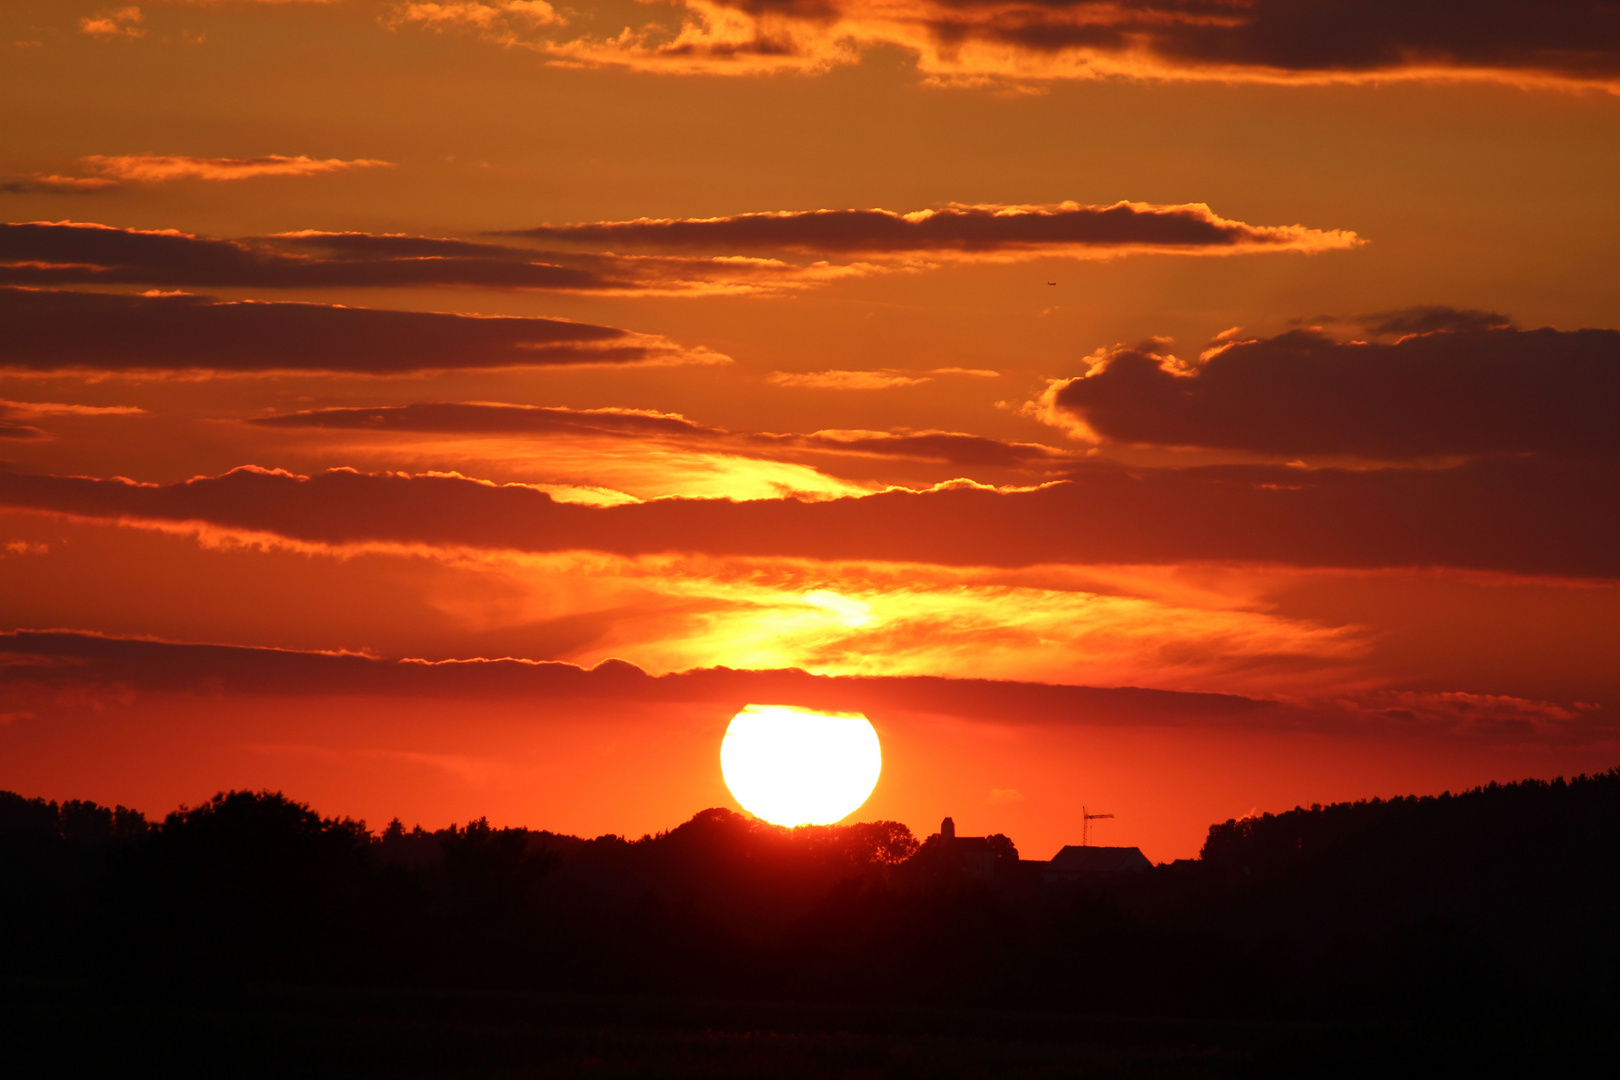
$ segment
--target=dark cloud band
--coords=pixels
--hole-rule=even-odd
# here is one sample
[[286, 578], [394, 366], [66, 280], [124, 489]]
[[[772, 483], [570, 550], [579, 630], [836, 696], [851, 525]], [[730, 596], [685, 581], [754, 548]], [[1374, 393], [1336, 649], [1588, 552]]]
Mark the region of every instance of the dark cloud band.
[[958, 432], [827, 431], [803, 434], [736, 433], [695, 423], [681, 416], [620, 409], [578, 409], [482, 403], [421, 403], [401, 406], [316, 409], [252, 419], [248, 422], [263, 427], [488, 436], [516, 435], [540, 437], [571, 434], [633, 439], [670, 439], [752, 454], [794, 452], [900, 458], [975, 466], [1023, 468], [1034, 466], [1058, 467], [1074, 462], [1074, 454], [1038, 444], [1013, 442]]
[[1265, 723], [1284, 711], [1273, 703], [1231, 695], [1128, 688], [1107, 688], [920, 676], [902, 677], [816, 676], [797, 669], [760, 670], [704, 669], [654, 676], [624, 661], [609, 661], [590, 670], [559, 662], [483, 659], [436, 662], [382, 659], [358, 655], [155, 641], [70, 632], [0, 631], [0, 656], [14, 690], [99, 686], [141, 691], [278, 696], [348, 695], [622, 701], [639, 703], [714, 702], [736, 709], [751, 701], [794, 701], [810, 708], [863, 711], [903, 710], [1001, 721], [1011, 714], [1033, 723]]
[[493, 485], [451, 476], [383, 474], [336, 470], [307, 478], [252, 467], [166, 486], [78, 477], [0, 474], [0, 505], [100, 519], [199, 522], [321, 545], [386, 544], [457, 546], [536, 552], [587, 549], [631, 555], [673, 552], [1012, 567], [1054, 563], [1166, 564], [1193, 561], [1244, 562], [1355, 568], [1428, 566], [1584, 578], [1620, 578], [1620, 549], [1612, 541], [1620, 510], [1620, 467], [1612, 463], [1512, 458], [1477, 461], [1448, 469], [1306, 470], [1258, 465], [1136, 471], [1103, 465], [1077, 467], [1063, 484], [1012, 493], [961, 488], [809, 502], [668, 499], [611, 508], [562, 504], [530, 486]]
[[192, 288], [274, 288], [458, 286], [512, 289], [591, 291], [631, 288], [633, 284], [593, 270], [545, 263], [533, 252], [490, 245], [471, 245], [409, 237], [375, 237], [369, 246], [339, 237], [326, 246], [316, 242], [324, 233], [247, 241], [210, 238], [171, 231], [146, 231], [85, 224], [33, 222], [0, 224], [0, 284], [44, 285], [137, 284]]
[[182, 370], [246, 373], [286, 370], [386, 375], [432, 370], [724, 360], [718, 354], [683, 351], [666, 340], [608, 327], [540, 318], [472, 316], [283, 302], [221, 302], [193, 295], [138, 295], [0, 287], [0, 368], [38, 372], [82, 369], [115, 372]]

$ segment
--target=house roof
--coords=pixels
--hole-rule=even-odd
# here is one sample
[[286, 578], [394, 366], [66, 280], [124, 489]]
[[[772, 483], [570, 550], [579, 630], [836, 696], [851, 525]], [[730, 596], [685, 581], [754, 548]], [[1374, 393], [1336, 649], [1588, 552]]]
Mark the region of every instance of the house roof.
[[1071, 845], [1065, 847], [1051, 860], [1050, 865], [1053, 870], [1078, 873], [1115, 873], [1150, 869], [1152, 865], [1138, 847], [1104, 847]]

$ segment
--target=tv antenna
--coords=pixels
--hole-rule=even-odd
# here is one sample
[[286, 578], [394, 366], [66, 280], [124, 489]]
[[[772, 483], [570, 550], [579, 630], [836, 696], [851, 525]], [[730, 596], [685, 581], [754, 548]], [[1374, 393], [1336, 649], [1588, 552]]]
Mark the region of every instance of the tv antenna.
[[1115, 816], [1111, 813], [1091, 814], [1087, 808], [1082, 806], [1082, 847], [1089, 846], [1089, 822], [1093, 820], [1111, 819]]

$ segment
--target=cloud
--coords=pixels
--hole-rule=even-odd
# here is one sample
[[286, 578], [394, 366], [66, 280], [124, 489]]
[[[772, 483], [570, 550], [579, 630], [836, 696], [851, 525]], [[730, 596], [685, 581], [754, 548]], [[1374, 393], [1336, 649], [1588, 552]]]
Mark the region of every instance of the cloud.
[[926, 376], [916, 376], [894, 371], [829, 370], [818, 372], [796, 373], [776, 371], [767, 376], [767, 381], [773, 385], [804, 388], [844, 390], [874, 390], [919, 385], [933, 380]]
[[19, 421], [49, 416], [107, 416], [144, 414], [145, 410], [131, 406], [92, 406], [60, 403], [12, 401], [0, 399], [0, 438], [31, 439], [48, 437], [48, 432]]
[[80, 18], [78, 24], [81, 33], [102, 39], [123, 38], [140, 38], [146, 36], [146, 30], [139, 25], [144, 21], [141, 10], [137, 5], [104, 9], [92, 16]]
[[[170, 230], [121, 229], [92, 223], [34, 222], [0, 224], [0, 283], [41, 285], [62, 284], [142, 284], [175, 287], [241, 287], [266, 288], [456, 286], [567, 291], [632, 290], [635, 283], [593, 270], [536, 261], [532, 252], [486, 246], [476, 254], [467, 254], [456, 241], [438, 242], [424, 238], [374, 237], [369, 254], [352, 240], [337, 240], [330, 256], [305, 253], [317, 244], [311, 234], [296, 234], [286, 239], [222, 240]], [[421, 252], [435, 244], [448, 245], [430, 256]]]
[[1620, 466], [1611, 462], [1510, 458], [1481, 460], [1445, 469], [1297, 469], [1279, 466], [1213, 466], [1183, 469], [1130, 469], [1098, 463], [1073, 467], [1063, 483], [1010, 492], [960, 485], [813, 502], [668, 499], [602, 508], [563, 504], [529, 485], [494, 485], [457, 476], [331, 471], [310, 477], [251, 467], [174, 484], [142, 484], [121, 480], [0, 473], [0, 505], [90, 518], [168, 524], [189, 522], [316, 545], [419, 545], [533, 552], [593, 550], [629, 555], [677, 552], [1010, 567], [1050, 564], [1166, 564], [1199, 561], [1356, 568], [1433, 566], [1577, 578], [1620, 578], [1620, 550], [1612, 542]]
[[105, 176], [127, 181], [158, 182], [189, 178], [213, 181], [232, 181], [264, 176], [305, 176], [356, 168], [391, 167], [394, 163], [370, 159], [315, 159], [304, 155], [296, 156], [272, 155], [248, 158], [206, 158], [149, 154], [111, 156], [93, 155], [80, 159], [88, 166]]
[[0, 192], [11, 194], [65, 194], [76, 195], [95, 194], [117, 188], [119, 184], [117, 180], [105, 177], [69, 177], [52, 174], [17, 178], [0, 182]]
[[[140, 230], [69, 221], [0, 224], [0, 285], [135, 284], [191, 288], [277, 288], [454, 286], [592, 293], [699, 295], [799, 289], [846, 278], [923, 269], [919, 258], [1021, 258], [1039, 255], [1115, 255], [1131, 251], [1236, 253], [1266, 250], [1320, 250], [1357, 244], [1354, 234], [1321, 232], [1300, 227], [1255, 227], [1219, 219], [1201, 207], [1156, 208], [1125, 204], [1097, 211], [1109, 223], [1090, 231], [1092, 242], [1063, 239], [1061, 229], [1046, 246], [995, 225], [980, 243], [959, 229], [934, 249], [910, 233], [909, 218], [881, 211], [854, 212], [902, 222], [902, 230], [878, 259], [857, 259], [865, 242], [850, 230], [818, 240], [818, 214], [751, 215], [714, 222], [653, 222], [643, 241], [628, 235], [617, 240], [675, 247], [710, 244], [716, 253], [698, 256], [556, 251], [447, 238], [307, 230], [243, 239], [219, 239], [170, 230]], [[836, 263], [820, 259], [797, 262], [734, 253], [738, 245], [815, 253], [816, 241], [839, 249], [855, 261]], [[557, 228], [572, 240], [610, 241], [621, 224], [640, 230], [646, 222], [610, 223]], [[751, 217], [787, 223], [790, 228], [734, 231], [728, 227]], [[532, 240], [547, 230], [531, 230], [521, 234]]]
[[0, 368], [26, 372], [85, 370], [103, 372], [199, 371], [240, 374], [279, 371], [340, 372], [373, 375], [397, 375], [430, 370], [485, 369], [590, 364], [727, 363], [725, 356], [700, 348], [687, 350], [663, 338], [602, 326], [543, 318], [475, 316], [283, 302], [222, 302], [194, 295], [135, 295], [0, 287], [0, 316], [8, 330], [0, 340]]
[[1109, 206], [1090, 206], [1069, 202], [1050, 205], [955, 205], [940, 209], [901, 213], [881, 209], [790, 211], [701, 219], [647, 219], [540, 227], [510, 234], [548, 241], [721, 251], [880, 256], [915, 255], [974, 257], [1083, 257], [1101, 252], [1168, 251], [1183, 253], [1246, 252], [1265, 250], [1325, 251], [1352, 247], [1361, 242], [1353, 232], [1316, 230], [1300, 226], [1254, 226], [1217, 216], [1204, 204], [1162, 205], [1122, 202]]
[[1429, 308], [1363, 317], [1380, 334], [1405, 334], [1392, 343], [1335, 340], [1315, 330], [1293, 331], [1273, 338], [1224, 342], [1188, 363], [1149, 348], [1118, 348], [1104, 352], [1085, 375], [1053, 383], [1036, 410], [1047, 421], [1082, 429], [1118, 443], [1219, 448], [1283, 455], [1344, 455], [1393, 460], [1481, 454], [1547, 453], [1615, 455], [1620, 449], [1620, 330], [1596, 329], [1570, 331], [1501, 329], [1504, 318], [1488, 313]]
[[897, 430], [891, 431], [826, 430], [802, 434], [736, 432], [699, 424], [677, 414], [618, 408], [580, 409], [488, 403], [422, 403], [399, 406], [314, 409], [250, 419], [252, 425], [275, 428], [307, 428], [375, 433], [389, 432], [483, 436], [533, 436], [584, 435], [616, 439], [665, 440], [756, 454], [798, 451], [833, 455], [896, 458], [970, 466], [1054, 469], [1077, 461], [1075, 454], [1039, 444], [1013, 442], [958, 432]]
[[1355, 316], [1352, 320], [1373, 336], [1424, 334], [1440, 331], [1479, 331], [1513, 328], [1513, 320], [1506, 315], [1475, 309], [1458, 309], [1443, 305], [1423, 305], [1396, 310]]
[[133, 406], [93, 406], [77, 404], [46, 402], [31, 402], [0, 400], [0, 408], [17, 415], [31, 417], [62, 415], [71, 416], [107, 416], [144, 414], [146, 410]]
[[392, 28], [412, 24], [439, 31], [456, 29], [473, 31], [498, 44], [515, 44], [519, 42], [517, 31], [542, 27], [567, 25], [568, 21], [544, 0], [451, 0], [447, 2], [423, 2], [419, 0], [409, 0], [394, 5], [383, 17], [383, 24]]
[[[1327, 701], [1288, 704], [1231, 694], [937, 676], [815, 675], [799, 669], [699, 668], [655, 676], [625, 661], [609, 660], [588, 669], [568, 663], [499, 658], [473, 658], [431, 662], [347, 653], [188, 643], [60, 630], [0, 631], [0, 664], [8, 672], [0, 703], [32, 712], [123, 704], [147, 694], [274, 699], [323, 697], [556, 703], [577, 709], [614, 704], [659, 708], [705, 702], [730, 713], [753, 701], [789, 701], [811, 709], [858, 712], [886, 720], [900, 714], [1049, 727], [1128, 726], [1332, 732], [1356, 728], [1411, 734], [1414, 730], [1566, 742], [1612, 740], [1616, 727], [1608, 711], [1596, 705], [1455, 692], [1378, 691]], [[993, 789], [986, 802], [1005, 804], [1024, 800], [1015, 789]]]
[[450, 697], [464, 699], [523, 697], [620, 700], [646, 703], [709, 701], [744, 703], [761, 700], [792, 700], [810, 708], [869, 711], [894, 708], [999, 721], [1011, 715], [1032, 723], [1152, 723], [1265, 721], [1284, 711], [1272, 703], [1231, 695], [1125, 688], [1115, 689], [937, 677], [816, 676], [796, 669], [748, 671], [716, 668], [654, 676], [627, 662], [610, 660], [588, 670], [568, 663], [483, 658], [435, 662], [385, 659], [356, 654], [180, 643], [62, 631], [0, 631], [0, 654], [13, 688], [119, 687], [142, 692], [202, 692], [296, 697], [327, 694]]
[[[1573, 0], [1432, 0], [1419, 6], [1392, 0], [1108, 0], [684, 0], [608, 37], [563, 26], [499, 19], [501, 4], [442, 5], [470, 9], [462, 27], [498, 44], [535, 50], [557, 63], [697, 74], [814, 73], [857, 62], [872, 49], [898, 48], [914, 56], [918, 70], [935, 83], [977, 85], [987, 82], [1114, 78], [1303, 84], [1474, 80], [1529, 86], [1598, 86], [1614, 90], [1620, 83], [1620, 18], [1609, 5]], [[429, 15], [434, 5], [396, 4], [388, 22], [396, 27], [415, 23], [446, 30], [450, 21]]]

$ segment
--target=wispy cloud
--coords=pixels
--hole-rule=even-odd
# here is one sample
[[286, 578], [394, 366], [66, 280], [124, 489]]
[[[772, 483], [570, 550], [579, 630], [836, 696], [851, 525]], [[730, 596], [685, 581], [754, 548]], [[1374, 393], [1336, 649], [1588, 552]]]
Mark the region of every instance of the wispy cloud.
[[828, 370], [817, 372], [794, 373], [777, 371], [767, 376], [767, 381], [774, 385], [789, 387], [842, 390], [875, 390], [919, 385], [933, 380], [929, 377], [888, 370], [880, 371], [856, 370]]
[[395, 163], [371, 159], [317, 159], [304, 155], [294, 156], [276, 155], [242, 158], [211, 158], [149, 154], [128, 155], [92, 155], [80, 159], [91, 169], [105, 176], [127, 181], [162, 182], [183, 179], [198, 179], [212, 181], [232, 181], [260, 177], [299, 177], [359, 168], [390, 167]]
[[141, 9], [137, 6], [104, 9], [91, 16], [82, 17], [78, 21], [80, 32], [90, 36], [106, 39], [119, 38], [142, 38], [148, 32], [140, 25], [144, 20]]

